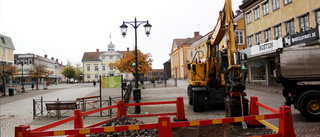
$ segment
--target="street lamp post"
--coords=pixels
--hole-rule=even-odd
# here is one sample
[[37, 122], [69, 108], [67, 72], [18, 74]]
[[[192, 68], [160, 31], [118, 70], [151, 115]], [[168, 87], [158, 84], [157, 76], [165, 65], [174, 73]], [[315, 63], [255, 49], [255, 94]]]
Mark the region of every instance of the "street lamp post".
[[24, 60], [22, 58], [20, 61], [22, 68], [22, 76], [21, 80], [22, 84], [22, 92], [25, 92], [24, 85], [24, 80], [23, 77], [24, 79], [23, 74], [24, 69], [23, 68], [24, 64]]
[[[127, 22], [123, 21], [123, 23], [120, 27], [122, 32], [123, 37], [125, 37], [127, 31], [127, 27], [129, 27], [125, 24], [129, 24], [134, 27], [135, 31], [135, 70], [136, 74], [135, 75], [135, 88], [133, 89], [134, 99], [137, 102], [135, 103], [139, 103], [139, 100], [141, 100], [141, 89], [139, 89], [138, 83], [139, 79], [138, 72], [138, 61], [137, 44], [137, 29], [141, 24], [145, 24], [144, 27], [145, 27], [146, 35], [149, 36], [150, 34], [151, 26], [153, 26], [149, 24], [148, 20], [146, 21], [137, 21], [135, 17], [135, 19], [136, 20]], [[140, 114], [141, 113], [140, 106], [136, 106], [135, 108], [135, 112], [136, 114]]]

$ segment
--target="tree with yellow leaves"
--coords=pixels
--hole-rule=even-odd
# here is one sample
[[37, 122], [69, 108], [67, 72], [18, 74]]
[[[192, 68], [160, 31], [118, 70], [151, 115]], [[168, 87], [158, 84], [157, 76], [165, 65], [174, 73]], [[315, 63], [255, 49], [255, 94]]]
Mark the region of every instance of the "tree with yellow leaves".
[[[135, 68], [136, 67], [131, 64], [134, 63], [135, 63], [135, 51], [130, 51], [132, 52], [126, 53], [124, 58], [122, 57], [114, 63], [109, 63], [108, 66], [110, 68], [112, 67], [117, 69], [122, 73], [131, 73], [135, 74], [136, 73]], [[139, 50], [137, 51], [138, 55], [138, 73], [143, 74], [149, 74], [147, 73], [151, 70], [152, 62], [153, 60], [151, 59], [152, 55], [149, 53], [144, 54]]]
[[4, 93], [6, 85], [6, 80], [10, 78], [14, 79], [14, 77], [18, 75], [18, 70], [16, 66], [8, 65], [2, 66], [4, 65], [0, 65], [0, 76], [2, 80], [2, 89], [1, 89], [4, 94], [5, 97], [6, 95], [5, 91]]
[[45, 68], [45, 66], [37, 65], [33, 65], [33, 68], [30, 69], [29, 72], [28, 76], [26, 77], [31, 78], [36, 80], [36, 90], [38, 90], [38, 84], [39, 78], [43, 78], [41, 77], [46, 76], [46, 78], [49, 73]]

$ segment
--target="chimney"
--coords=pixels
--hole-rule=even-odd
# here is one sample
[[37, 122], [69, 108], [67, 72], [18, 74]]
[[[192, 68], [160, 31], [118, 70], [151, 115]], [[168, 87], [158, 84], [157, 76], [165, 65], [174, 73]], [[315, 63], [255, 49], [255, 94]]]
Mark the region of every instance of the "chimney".
[[51, 57], [51, 60], [54, 60], [54, 57]]
[[58, 61], [60, 60], [56, 59], [56, 63], [60, 62]]
[[99, 49], [96, 49], [96, 52], [99, 52]]
[[194, 37], [198, 36], [199, 34], [200, 33], [196, 31], [195, 33], [194, 31]]
[[127, 50], [129, 53], [129, 48], [127, 46]]
[[46, 54], [43, 56], [46, 58], [49, 56]]

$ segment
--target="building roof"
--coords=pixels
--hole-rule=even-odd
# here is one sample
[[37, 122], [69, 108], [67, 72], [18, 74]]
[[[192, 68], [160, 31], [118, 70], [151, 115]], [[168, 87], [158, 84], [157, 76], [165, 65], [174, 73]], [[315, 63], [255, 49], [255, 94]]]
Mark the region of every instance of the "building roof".
[[11, 38], [7, 36], [0, 34], [1, 39], [0, 40], [0, 47], [3, 47], [8, 49], [15, 50], [15, 47], [14, 46]]
[[[99, 52], [85, 52], [82, 59], [82, 62], [87, 61], [100, 61], [99, 56], [102, 54], [108, 52], [106, 51], [103, 51]], [[130, 52], [131, 51], [128, 50], [124, 51], [115, 51], [117, 52], [124, 55]]]

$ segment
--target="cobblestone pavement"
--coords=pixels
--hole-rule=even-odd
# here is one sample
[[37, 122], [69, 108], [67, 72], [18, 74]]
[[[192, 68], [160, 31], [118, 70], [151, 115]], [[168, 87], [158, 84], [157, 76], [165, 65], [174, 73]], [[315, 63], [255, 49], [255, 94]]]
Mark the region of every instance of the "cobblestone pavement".
[[[1, 103], [1, 136], [6, 137], [13, 136], [14, 131], [13, 130], [15, 126], [24, 124], [31, 125], [31, 129], [56, 121], [58, 118], [46, 117], [34, 120], [32, 118], [32, 98], [39, 98], [42, 96], [47, 100], [56, 100], [57, 97], [65, 100], [69, 100], [81, 97], [99, 95], [98, 86], [94, 88], [91, 84], [85, 84], [83, 85], [62, 85], [50, 88], [45, 91], [32, 91], [11, 97], [0, 97]], [[225, 114], [224, 110], [210, 107], [207, 107], [206, 112], [196, 113], [192, 111], [192, 107], [188, 103], [186, 92], [187, 84], [186, 80], [178, 80], [178, 87], [168, 87], [148, 88], [141, 91], [142, 98], [141, 102], [168, 101], [176, 100], [177, 97], [183, 97], [184, 101], [186, 117], [189, 120], [199, 120], [208, 119], [223, 118]], [[257, 96], [261, 102], [277, 109], [282, 104], [283, 100], [281, 92], [282, 90], [281, 86], [270, 87], [266, 86], [252, 85], [248, 84], [246, 92], [247, 92], [248, 96]], [[320, 122], [312, 122], [303, 117], [298, 111], [292, 108], [294, 126], [297, 136], [302, 137], [320, 137]], [[175, 112], [175, 105], [160, 105], [162, 106], [153, 105], [151, 106], [141, 106], [141, 114], [169, 112]], [[102, 99], [108, 99], [109, 97], [121, 97], [121, 93], [119, 88], [113, 89], [102, 89]], [[106, 117], [87, 117], [84, 121], [85, 126], [107, 119]], [[139, 118], [146, 123], [157, 123], [157, 117]], [[255, 130], [242, 130], [240, 125], [233, 126], [234, 132], [246, 132], [259, 131], [259, 129]], [[67, 123], [54, 129], [73, 129], [73, 122]], [[134, 107], [129, 107], [127, 113], [130, 114], [134, 113]], [[269, 122], [277, 126], [278, 126], [278, 120], [270, 120]], [[260, 110], [261, 115], [262, 114], [267, 112], [264, 110]], [[175, 116], [170, 116], [172, 120]], [[132, 99], [129, 103], [133, 103]], [[62, 98], [63, 95], [66, 98]]]
[[[60, 84], [62, 85], [57, 85], [49, 86], [47, 90], [38, 90], [28, 91], [25, 93], [17, 94], [13, 96], [9, 96], [1, 97], [0, 116], [1, 130], [1, 137], [9, 137], [14, 136], [14, 127], [20, 125], [29, 125], [33, 121], [32, 100], [35, 99], [39, 99], [42, 95], [45, 100], [50, 100], [54, 101], [58, 98], [61, 100], [74, 100], [79, 97], [83, 97], [89, 94], [98, 90], [98, 88], [94, 88], [91, 84], [70, 84], [66, 85]], [[31, 125], [31, 129], [36, 126]]]

